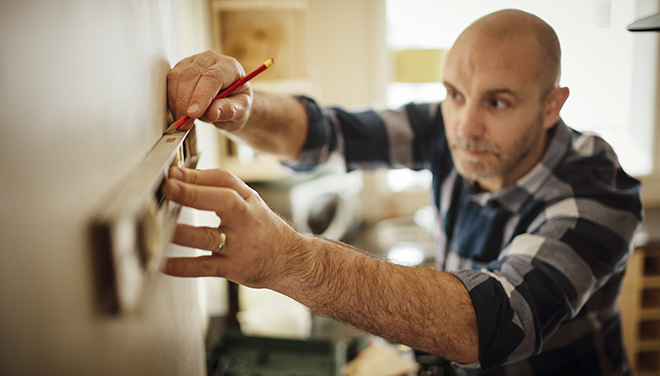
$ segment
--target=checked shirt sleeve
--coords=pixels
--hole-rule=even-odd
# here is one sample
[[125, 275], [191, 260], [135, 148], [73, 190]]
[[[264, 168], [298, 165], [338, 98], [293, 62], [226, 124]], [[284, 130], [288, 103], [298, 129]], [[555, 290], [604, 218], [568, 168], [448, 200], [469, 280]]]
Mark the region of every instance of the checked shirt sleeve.
[[432, 150], [430, 145], [441, 135], [438, 130], [442, 130], [441, 119], [439, 112], [439, 104], [411, 104], [394, 110], [349, 112], [335, 107], [319, 107], [311, 98], [299, 97], [306, 109], [309, 125], [308, 135], [301, 154], [287, 165], [295, 170], [307, 170], [331, 161], [341, 160], [348, 171], [356, 169], [373, 169], [381, 167], [421, 169], [428, 167]]

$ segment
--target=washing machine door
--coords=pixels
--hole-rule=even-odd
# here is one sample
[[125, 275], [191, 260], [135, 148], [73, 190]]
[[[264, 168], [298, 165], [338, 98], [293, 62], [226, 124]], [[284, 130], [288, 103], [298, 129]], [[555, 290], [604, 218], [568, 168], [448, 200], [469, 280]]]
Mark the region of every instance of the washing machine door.
[[337, 216], [339, 206], [341, 198], [338, 193], [331, 192], [320, 195], [310, 206], [308, 215], [307, 224], [314, 234], [322, 234], [327, 231], [330, 226]]
[[292, 190], [290, 195], [292, 223], [303, 233], [318, 234], [331, 239], [340, 240], [349, 232], [358, 226], [360, 220], [359, 205], [359, 193], [362, 187], [362, 176], [354, 172], [346, 174], [337, 174], [324, 176], [305, 183], [296, 185]]

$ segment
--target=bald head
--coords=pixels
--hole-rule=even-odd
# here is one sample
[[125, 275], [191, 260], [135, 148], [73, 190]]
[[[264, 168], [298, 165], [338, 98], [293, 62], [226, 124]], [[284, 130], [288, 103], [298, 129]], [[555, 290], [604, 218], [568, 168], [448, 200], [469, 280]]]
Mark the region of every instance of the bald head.
[[545, 92], [558, 85], [561, 72], [561, 51], [559, 41], [553, 28], [537, 16], [520, 10], [508, 9], [495, 12], [482, 17], [466, 28], [456, 41], [452, 50], [457, 47], [462, 48], [464, 44], [497, 46], [514, 43], [519, 46], [515, 54], [525, 55], [534, 54], [538, 78]]
[[482, 190], [497, 191], [512, 184], [532, 169], [542, 157], [550, 139], [549, 132], [560, 119], [559, 113], [569, 94], [568, 88], [558, 87], [560, 52], [558, 40], [552, 28], [536, 16], [517, 10], [504, 10], [484, 16], [473, 23], [461, 34], [448, 54], [443, 71], [443, 83], [447, 90], [447, 98], [442, 104], [442, 112], [447, 140], [456, 169], [461, 176], [477, 181]]

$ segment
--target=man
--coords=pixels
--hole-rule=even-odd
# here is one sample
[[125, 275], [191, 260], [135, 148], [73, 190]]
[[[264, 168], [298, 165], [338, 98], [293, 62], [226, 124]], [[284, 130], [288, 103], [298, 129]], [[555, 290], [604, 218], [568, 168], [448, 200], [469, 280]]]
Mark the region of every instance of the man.
[[393, 341], [445, 357], [475, 373], [511, 375], [630, 374], [621, 338], [616, 299], [629, 253], [631, 237], [642, 217], [638, 182], [621, 171], [612, 149], [599, 137], [581, 135], [566, 126], [558, 114], [570, 92], [560, 85], [560, 46], [553, 29], [537, 17], [518, 10], [503, 10], [480, 18], [461, 34], [447, 56], [444, 81], [448, 94], [443, 104], [411, 104], [395, 111], [349, 113], [336, 108], [319, 108], [311, 99], [253, 93], [248, 84], [229, 99], [212, 102], [213, 95], [245, 73], [232, 59], [209, 52], [182, 60], [168, 76], [168, 96], [173, 113], [209, 121], [260, 151], [275, 154], [295, 168], [308, 168], [340, 153], [349, 169], [367, 166], [404, 166], [430, 169], [434, 175], [435, 202], [440, 220], [437, 259], [444, 272], [396, 265], [363, 254], [342, 243], [298, 233], [270, 210], [257, 194], [229, 172], [172, 169], [163, 193], [186, 206], [215, 211], [222, 221], [219, 229], [179, 226], [174, 243], [219, 252], [198, 258], [175, 258], [168, 260], [164, 272], [176, 276], [219, 276], [251, 287], [268, 288], [283, 293], [316, 311]]

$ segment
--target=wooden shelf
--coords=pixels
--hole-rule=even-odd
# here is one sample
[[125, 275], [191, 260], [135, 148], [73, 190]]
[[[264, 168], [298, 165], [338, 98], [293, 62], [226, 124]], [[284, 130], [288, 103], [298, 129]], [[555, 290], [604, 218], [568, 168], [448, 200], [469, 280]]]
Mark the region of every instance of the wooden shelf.
[[636, 249], [631, 257], [623, 283], [622, 292], [619, 299], [619, 304], [621, 309], [624, 341], [627, 349], [633, 374], [639, 376], [652, 375], [656, 376], [660, 375], [660, 246], [644, 246]]
[[650, 320], [659, 319], [660, 317], [660, 310], [659, 308], [651, 309], [647, 308], [645, 309], [641, 309], [639, 313], [639, 319], [644, 320]]
[[656, 289], [660, 290], [660, 277], [645, 277], [643, 280], [643, 287], [649, 289]]
[[[218, 52], [236, 58], [247, 71], [254, 69], [268, 58], [273, 58], [276, 63], [250, 82], [255, 90], [281, 93], [311, 95], [312, 91], [309, 75], [308, 12], [309, 4], [308, 0], [212, 0], [211, 19], [213, 31], [213, 47]], [[244, 181], [251, 182], [279, 179], [288, 175], [286, 170], [276, 159], [254, 156], [246, 159], [242, 153], [247, 147], [236, 143], [223, 135], [219, 135], [219, 158], [221, 167], [231, 171]]]

